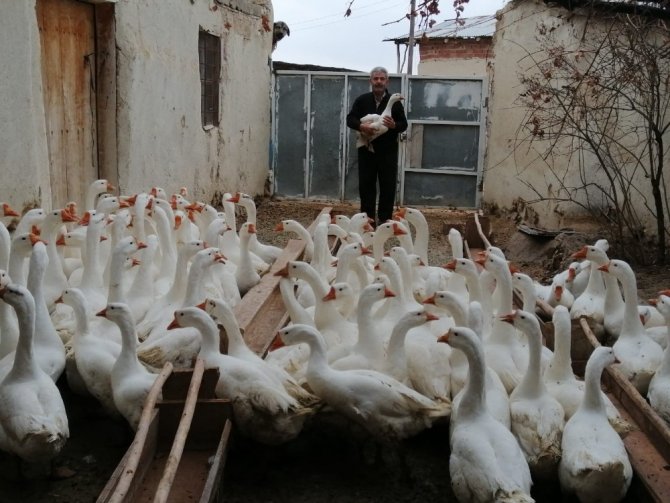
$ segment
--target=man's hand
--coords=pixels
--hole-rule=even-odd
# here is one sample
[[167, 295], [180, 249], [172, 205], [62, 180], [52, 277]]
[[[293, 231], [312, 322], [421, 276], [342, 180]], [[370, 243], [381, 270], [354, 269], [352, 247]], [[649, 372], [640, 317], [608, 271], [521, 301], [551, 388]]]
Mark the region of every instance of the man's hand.
[[359, 130], [362, 134], [366, 136], [370, 136], [374, 134], [376, 131], [374, 127], [369, 124], [365, 123], [362, 123], [359, 128]]
[[389, 129], [395, 129], [395, 122], [391, 116], [384, 116], [383, 119], [383, 124]]

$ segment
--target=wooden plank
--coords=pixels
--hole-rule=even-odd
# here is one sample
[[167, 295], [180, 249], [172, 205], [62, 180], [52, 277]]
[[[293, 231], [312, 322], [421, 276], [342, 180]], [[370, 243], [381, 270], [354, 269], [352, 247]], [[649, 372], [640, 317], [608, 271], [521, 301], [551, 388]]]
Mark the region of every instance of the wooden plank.
[[[279, 258], [274, 262], [269, 272], [264, 275], [259, 283], [249, 290], [241, 301], [233, 310], [248, 346], [259, 355], [265, 355], [278, 329], [282, 327], [288, 319], [279, 288], [279, 277], [273, 273], [283, 268], [289, 261], [300, 259], [304, 252], [305, 242], [301, 240], [290, 239]], [[312, 233], [322, 214], [330, 214], [332, 207], [327, 206], [322, 209], [307, 229]], [[222, 346], [226, 345], [226, 341], [222, 339]], [[334, 243], [332, 247], [336, 248], [338, 243]]]
[[154, 503], [163, 503], [167, 502], [174, 479], [180, 462], [195, 409], [199, 389], [204, 371], [204, 361], [199, 357], [195, 364], [181, 419], [170, 451], [163, 475], [156, 492], [154, 499]]
[[[162, 391], [162, 401], [173, 400], [184, 400], [190, 385], [193, 369], [183, 368], [174, 369], [169, 379], [164, 383]], [[215, 388], [219, 378], [219, 368], [209, 368], [204, 371], [201, 385], [198, 393], [198, 398], [216, 398], [215, 392]]]
[[[218, 441], [226, 419], [232, 418], [232, 407], [229, 399], [198, 399], [186, 444], [189, 449], [200, 449], [207, 448]], [[160, 413], [159, 445], [171, 445], [175, 433], [178, 427], [184, 407], [184, 400], [172, 400], [170, 401], [158, 401], [157, 406]]]
[[270, 342], [268, 333], [261, 331], [263, 327], [269, 325], [275, 326], [277, 318], [281, 317], [285, 311], [278, 286], [280, 278], [273, 273], [283, 268], [290, 261], [299, 259], [304, 251], [305, 243], [301, 240], [292, 240], [287, 243], [282, 253], [258, 284], [248, 291], [242, 300], [233, 310], [239, 325], [243, 332], [248, 346], [258, 354], [263, 354]]
[[[483, 240], [478, 228], [476, 219], [475, 218], [475, 214], [469, 214], [466, 220], [465, 226], [464, 239], [471, 248], [485, 249], [487, 247], [487, 243]], [[477, 215], [482, 232], [486, 238], [490, 241], [490, 222], [488, 217]]]
[[219, 492], [220, 483], [225, 465], [230, 437], [232, 429], [232, 422], [227, 419], [225, 423], [217, 449], [210, 466], [209, 473], [201, 494], [200, 503], [211, 503], [218, 499], [217, 496]]
[[[129, 455], [120, 478], [114, 491], [110, 496], [109, 503], [122, 503], [127, 500], [130, 495], [129, 493], [133, 480], [137, 478], [134, 483], [137, 484], [141, 481], [141, 476], [138, 476], [138, 465], [141, 469], [149, 464], [146, 460], [147, 439], [150, 427], [153, 421], [153, 416], [158, 414], [155, 410], [155, 405], [159, 395], [161, 394], [163, 385], [171, 373], [173, 368], [172, 364], [168, 362], [157, 377], [146, 399], [142, 413], [134, 439], [129, 448]], [[140, 464], [140, 460], [145, 460], [145, 463]]]

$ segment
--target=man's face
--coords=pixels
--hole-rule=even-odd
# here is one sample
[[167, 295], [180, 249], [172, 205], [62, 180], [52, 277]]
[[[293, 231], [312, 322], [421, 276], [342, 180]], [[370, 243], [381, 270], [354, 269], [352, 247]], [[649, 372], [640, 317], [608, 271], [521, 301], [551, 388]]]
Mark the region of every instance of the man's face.
[[372, 85], [373, 92], [378, 93], [383, 92], [387, 85], [388, 80], [388, 76], [382, 72], [377, 72], [372, 74], [370, 81]]

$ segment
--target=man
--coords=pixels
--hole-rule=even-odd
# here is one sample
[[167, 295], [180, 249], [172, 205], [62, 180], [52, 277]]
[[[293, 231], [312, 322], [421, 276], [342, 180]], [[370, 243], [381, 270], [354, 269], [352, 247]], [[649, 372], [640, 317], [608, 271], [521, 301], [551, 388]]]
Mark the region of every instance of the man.
[[[359, 193], [362, 212], [366, 212], [368, 216], [379, 223], [391, 219], [395, 200], [397, 174], [398, 144], [398, 134], [407, 129], [407, 121], [402, 104], [398, 101], [392, 105], [391, 116], [383, 116], [383, 123], [389, 130], [371, 142], [372, 149], [362, 145], [358, 149]], [[375, 132], [373, 128], [361, 122], [361, 118], [369, 114], [382, 114], [390, 98], [387, 88], [388, 80], [388, 71], [382, 67], [374, 67], [369, 74], [372, 91], [361, 95], [355, 100], [347, 117], [347, 126], [360, 132], [364, 137]], [[379, 183], [379, 199], [377, 207], [377, 183]]]

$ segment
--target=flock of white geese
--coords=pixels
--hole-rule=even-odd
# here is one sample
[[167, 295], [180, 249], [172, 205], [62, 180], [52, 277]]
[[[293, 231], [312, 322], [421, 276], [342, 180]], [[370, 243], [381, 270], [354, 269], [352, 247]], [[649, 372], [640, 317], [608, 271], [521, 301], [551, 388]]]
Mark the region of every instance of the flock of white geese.
[[[603, 368], [615, 364], [665, 420], [670, 420], [670, 357], [667, 348], [670, 291], [662, 292], [652, 305], [639, 305], [634, 271], [624, 260], [608, 259], [605, 239], [574, 252], [575, 263], [544, 286], [510, 265], [499, 248], [491, 246], [473, 261], [464, 257], [461, 235], [453, 229], [449, 236], [453, 258], [447, 265], [428, 264], [429, 233], [426, 219], [418, 209], [400, 208], [391, 220], [373, 230], [366, 215], [320, 217], [311, 233], [296, 220], [281, 220], [275, 230], [293, 233], [305, 241], [304, 261], [290, 261], [276, 274], [291, 323], [281, 330], [266, 359], [249, 350], [232, 309], [256, 283], [283, 250], [260, 242], [255, 234], [256, 210], [253, 199], [246, 194], [225, 195], [222, 213], [206, 203], [188, 202], [186, 190], [169, 197], [160, 187], [128, 197], [114, 196], [106, 179], [91, 183], [83, 212], [74, 203], [52, 212], [34, 208], [20, 215], [4, 202], [0, 214], [0, 448], [28, 461], [45, 461], [57, 455], [69, 437], [67, 413], [55, 382], [64, 371], [72, 391], [94, 396], [110, 415], [122, 417], [136, 429], [146, 395], [165, 361], [189, 367], [197, 356], [220, 371], [216, 395], [231, 399], [237, 428], [263, 443], [278, 444], [297, 437], [309, 417], [326, 409], [358, 424], [380, 442], [396, 442], [440, 422], [450, 422], [450, 476], [459, 502], [529, 502], [532, 480], [558, 479], [565, 493], [575, 493], [581, 501], [620, 501], [631, 483], [632, 471], [620, 434], [627, 427], [599, 386]], [[601, 325], [615, 343], [595, 349], [588, 362], [583, 382], [572, 373], [570, 353], [572, 319], [587, 315]], [[555, 351], [545, 348], [535, 306], [538, 297], [554, 307]], [[227, 354], [219, 350], [219, 328], [227, 332]], [[335, 235], [342, 243], [333, 257], [327, 237]], [[245, 209], [246, 222], [237, 226], [235, 204]], [[512, 306], [515, 289], [523, 299], [523, 310]], [[5, 226], [13, 219], [19, 221], [11, 235]]]

